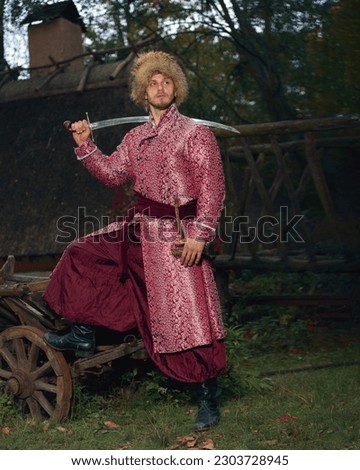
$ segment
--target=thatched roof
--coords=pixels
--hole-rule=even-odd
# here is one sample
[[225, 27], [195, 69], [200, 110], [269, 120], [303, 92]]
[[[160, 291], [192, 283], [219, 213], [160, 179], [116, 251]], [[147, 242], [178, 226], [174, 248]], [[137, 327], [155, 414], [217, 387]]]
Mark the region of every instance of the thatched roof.
[[[112, 88], [122, 88], [127, 86], [127, 76], [126, 67], [129, 60], [127, 59], [121, 62], [110, 63], [87, 66], [82, 70], [69, 72], [61, 68], [50, 74], [25, 80], [17, 80], [13, 81], [4, 79], [4, 83], [0, 81], [0, 104], [6, 102], [22, 100], [35, 100], [39, 98], [52, 96], [61, 94], [78, 93], [97, 89]], [[117, 74], [117, 69], [123, 65], [124, 70]]]
[[[58, 234], [57, 221], [64, 216], [78, 217], [78, 207], [83, 207], [87, 215], [99, 218], [115, 215], [111, 205], [115, 189], [108, 188], [94, 178], [76, 159], [73, 153], [73, 139], [63, 128], [63, 121], [84, 118], [87, 111], [91, 120], [95, 121], [120, 116], [143, 114], [143, 110], [137, 108], [129, 101], [127, 86], [128, 65], [116, 63], [99, 65], [92, 67], [84, 82], [84, 71], [58, 74], [43, 86], [45, 77], [4, 83], [0, 90], [0, 163], [1, 181], [0, 190], [1, 208], [0, 231], [0, 258], [9, 255], [49, 255], [62, 253], [64, 246], [55, 241]], [[107, 153], [112, 152], [129, 128], [115, 127], [99, 131], [96, 137], [97, 144]], [[116, 67], [123, 70], [114, 77], [109, 78]], [[77, 91], [81, 82], [83, 91]]]

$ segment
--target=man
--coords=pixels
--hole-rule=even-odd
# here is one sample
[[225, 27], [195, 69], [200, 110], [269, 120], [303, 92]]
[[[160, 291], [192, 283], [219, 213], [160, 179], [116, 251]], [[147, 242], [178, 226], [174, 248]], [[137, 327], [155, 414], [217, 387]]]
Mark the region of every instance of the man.
[[[71, 350], [81, 357], [92, 355], [95, 349], [95, 326], [99, 325], [118, 331], [126, 331], [136, 326], [143, 339], [146, 351], [162, 373], [170, 378], [194, 385], [199, 409], [195, 425], [197, 431], [205, 430], [219, 421], [219, 413], [216, 400], [217, 376], [226, 372], [225, 348], [223, 340], [225, 333], [222, 321], [220, 305], [212, 270], [208, 260], [203, 255], [204, 245], [213, 240], [224, 197], [224, 180], [221, 158], [215, 137], [209, 129], [180, 114], [177, 108], [187, 96], [188, 86], [184, 72], [172, 55], [158, 51], [152, 51], [138, 55], [131, 72], [131, 97], [135, 103], [143, 105], [149, 112], [149, 121], [127, 133], [122, 142], [110, 156], [105, 156], [90, 138], [90, 130], [86, 120], [72, 123], [71, 127], [77, 147], [75, 151], [77, 157], [93, 175], [106, 184], [116, 186], [132, 180], [137, 198], [136, 205], [123, 222], [116, 222], [98, 232], [72, 243], [64, 252], [51, 277], [44, 299], [50, 307], [72, 323], [70, 332], [62, 336], [48, 331], [44, 337], [48, 344], [58, 350]], [[173, 247], [183, 249], [180, 256], [174, 256]], [[175, 206], [179, 202], [178, 217]]]

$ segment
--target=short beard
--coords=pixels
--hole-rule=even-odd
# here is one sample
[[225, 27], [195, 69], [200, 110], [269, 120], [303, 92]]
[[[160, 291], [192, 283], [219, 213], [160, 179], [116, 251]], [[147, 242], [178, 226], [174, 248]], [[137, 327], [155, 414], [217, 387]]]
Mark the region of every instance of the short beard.
[[165, 110], [171, 106], [175, 101], [175, 97], [173, 97], [172, 100], [170, 100], [161, 104], [154, 103], [148, 100], [148, 105], [150, 105], [155, 109], [161, 111]]

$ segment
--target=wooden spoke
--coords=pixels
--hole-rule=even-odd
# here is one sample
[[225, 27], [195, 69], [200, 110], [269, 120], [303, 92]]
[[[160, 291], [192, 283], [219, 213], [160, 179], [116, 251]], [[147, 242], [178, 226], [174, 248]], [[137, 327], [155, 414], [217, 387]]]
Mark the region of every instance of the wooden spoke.
[[57, 389], [56, 385], [52, 384], [42, 381], [39, 380], [35, 382], [36, 391], [37, 390], [41, 390], [50, 392], [55, 394], [57, 393]]
[[72, 393], [72, 381], [69, 367], [62, 353], [54, 350], [47, 345], [43, 339], [43, 332], [36, 327], [23, 325], [8, 328], [0, 334], [0, 376], [3, 380], [5, 390], [14, 396], [15, 400], [19, 402], [24, 412], [30, 413], [34, 419], [50, 419], [56, 421], [60, 421], [66, 418], [69, 412]]
[[[13, 354], [8, 348], [4, 347], [0, 349], [0, 357], [4, 358], [0, 362], [1, 365], [3, 362], [7, 365], [7, 370], [9, 369], [13, 371], [17, 369], [17, 365], [16, 358]], [[2, 368], [0, 364], [0, 369], [2, 369]]]
[[52, 366], [50, 361], [48, 361], [40, 367], [38, 369], [32, 370], [31, 375], [32, 379], [35, 380], [39, 377], [41, 377], [48, 373], [48, 372], [52, 370]]
[[22, 408], [25, 413], [26, 411], [27, 406], [31, 414], [34, 419], [41, 419], [42, 417], [42, 413], [38, 403], [32, 396], [30, 397], [29, 397], [25, 400], [21, 400], [22, 404]]
[[10, 371], [5, 370], [1, 368], [0, 369], [0, 378], [8, 379], [12, 374]]
[[46, 411], [49, 416], [53, 416], [55, 411], [54, 407], [51, 405], [50, 401], [46, 398], [45, 394], [37, 390], [33, 392], [33, 397], [37, 402], [41, 408], [41, 409]]
[[40, 350], [36, 344], [32, 343], [31, 342], [30, 348], [28, 354], [29, 371], [32, 371], [36, 369], [36, 365], [38, 361], [39, 352]]
[[26, 354], [25, 350], [25, 346], [24, 342], [20, 339], [14, 339], [13, 342], [16, 355], [17, 363], [18, 368], [20, 364], [21, 368], [27, 368], [28, 363]]

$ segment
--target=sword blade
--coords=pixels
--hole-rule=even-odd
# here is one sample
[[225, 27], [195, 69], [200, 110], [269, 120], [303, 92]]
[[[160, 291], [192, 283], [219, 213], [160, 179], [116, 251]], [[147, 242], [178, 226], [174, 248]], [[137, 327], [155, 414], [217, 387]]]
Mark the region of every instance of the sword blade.
[[[146, 122], [149, 120], [149, 116], [131, 116], [129, 117], [124, 117], [108, 119], [90, 123], [90, 127], [92, 130], [96, 130], [109, 127], [131, 123], [138, 124]], [[196, 118], [192, 118], [193, 121], [211, 128], [219, 129], [227, 131], [231, 133], [237, 134], [241, 134], [239, 130], [234, 127], [230, 126], [220, 123]]]
[[242, 134], [239, 130], [234, 127], [217, 122], [200, 119], [192, 118], [192, 120], [198, 123], [202, 124], [211, 128], [213, 128], [225, 130], [229, 132], [237, 134]]
[[131, 123], [143, 123], [148, 121], [149, 120], [149, 116], [131, 116], [129, 117], [125, 117], [108, 119], [90, 123], [90, 127], [92, 130], [96, 130], [109, 127]]

